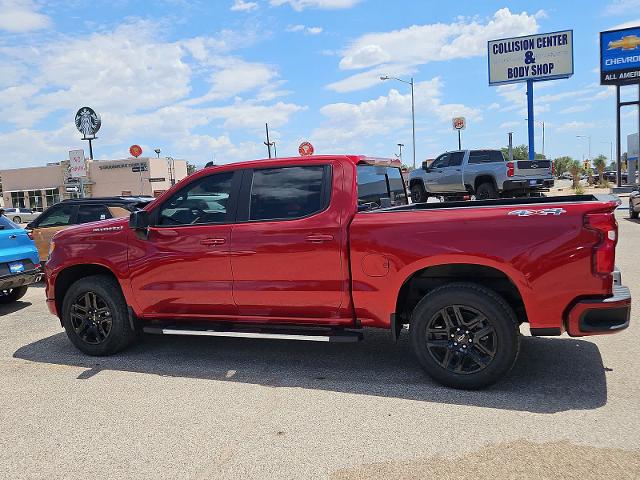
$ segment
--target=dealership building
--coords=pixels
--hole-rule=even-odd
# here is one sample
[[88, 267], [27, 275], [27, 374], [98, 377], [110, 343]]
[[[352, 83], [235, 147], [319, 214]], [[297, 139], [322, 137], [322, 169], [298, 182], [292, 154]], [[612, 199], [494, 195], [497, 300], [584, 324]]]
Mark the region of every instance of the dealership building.
[[70, 175], [69, 160], [49, 164], [45, 166], [0, 170], [0, 176], [3, 206], [8, 207], [30, 208], [37, 211], [42, 211], [48, 207], [66, 198], [78, 198], [83, 190], [85, 197], [118, 196], [158, 196], [171, 187], [171, 185], [187, 176], [187, 163], [183, 160], [169, 160], [162, 158], [139, 157], [116, 160], [86, 160], [87, 177], [74, 178]]

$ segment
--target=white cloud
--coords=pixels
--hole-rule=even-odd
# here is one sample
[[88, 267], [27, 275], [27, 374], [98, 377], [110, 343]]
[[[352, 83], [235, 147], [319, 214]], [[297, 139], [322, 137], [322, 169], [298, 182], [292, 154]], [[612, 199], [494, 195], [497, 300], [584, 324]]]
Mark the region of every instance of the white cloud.
[[640, 0], [614, 0], [608, 4], [605, 9], [605, 14], [610, 15], [623, 15], [629, 13], [633, 13], [637, 12], [640, 7]]
[[571, 131], [584, 130], [594, 128], [598, 125], [592, 122], [572, 121], [571, 122], [565, 123], [555, 129], [558, 131]]
[[291, 25], [285, 29], [288, 32], [303, 32], [309, 35], [317, 35], [323, 32], [323, 27], [308, 27], [301, 24]]
[[319, 9], [325, 9], [329, 10], [334, 9], [344, 9], [351, 8], [362, 0], [270, 0], [270, 4], [273, 6], [280, 6], [288, 4], [296, 11], [300, 12], [306, 8]]
[[[393, 87], [386, 96], [358, 103], [338, 103], [326, 105], [319, 111], [325, 118], [325, 122], [312, 133], [311, 137], [323, 152], [348, 150], [359, 151], [371, 146], [370, 139], [392, 134], [400, 138], [410, 138], [411, 114], [411, 93], [405, 90], [401, 93]], [[443, 84], [439, 77], [427, 81], [415, 83], [416, 122], [417, 130], [433, 131], [433, 125], [445, 125], [449, 127], [452, 116], [465, 116], [468, 121], [480, 121], [482, 117], [479, 109], [459, 104], [446, 104], [441, 101]]]
[[[103, 121], [96, 150], [104, 154], [127, 155], [122, 146], [159, 138], [175, 158], [190, 152], [189, 148], [214, 144], [202, 131], [217, 132], [210, 138], [231, 138], [236, 135], [260, 138], [266, 121], [275, 127], [287, 124], [291, 116], [305, 107], [292, 103], [274, 100], [289, 93], [283, 90], [284, 83], [274, 66], [250, 62], [229, 53], [235, 45], [243, 45], [248, 41], [243, 35], [227, 31], [211, 37], [198, 37], [175, 41], [163, 40], [163, 26], [153, 22], [135, 21], [120, 26], [111, 31], [105, 30], [86, 36], [69, 37], [64, 35], [0, 49], [0, 65], [11, 65], [8, 76], [0, 84], [0, 118], [15, 131], [0, 134], [0, 147], [12, 154], [11, 158], [0, 159], [0, 163], [30, 165], [59, 160], [65, 157], [70, 148], [82, 147], [72, 119], [77, 108], [87, 102], [100, 113]], [[30, 136], [34, 139], [28, 146], [21, 144]], [[47, 127], [38, 127], [45, 118]]]
[[499, 125], [499, 129], [503, 130], [504, 129], [508, 129], [513, 127], [520, 126], [522, 127], [525, 123], [523, 120], [523, 122], [511, 121], [507, 121]]
[[38, 6], [30, 0], [0, 0], [0, 30], [12, 32], [27, 32], [47, 28], [51, 25], [51, 21], [48, 16], [38, 12]]
[[236, 11], [249, 12], [258, 9], [258, 4], [255, 2], [249, 2], [242, 0], [235, 0], [233, 5], [231, 7], [231, 11]]
[[577, 113], [587, 111], [591, 109], [591, 105], [589, 104], [580, 104], [582, 105], [577, 105], [566, 108], [559, 111], [560, 115], [561, 114]]
[[[486, 44], [490, 39], [531, 34], [538, 31], [538, 18], [543, 15], [542, 11], [532, 15], [526, 13], [514, 14], [507, 7], [496, 11], [492, 18], [483, 23], [477, 20], [461, 17], [451, 24], [438, 23], [412, 26], [395, 31], [365, 34], [354, 41], [344, 51], [338, 67], [343, 70], [366, 69], [378, 69], [382, 65], [387, 65], [389, 70], [400, 69], [406, 70], [411, 67], [436, 61], [444, 61], [486, 55]], [[360, 77], [355, 76], [346, 80], [355, 85]], [[337, 82], [328, 87], [332, 89], [341, 83]], [[365, 88], [371, 84], [364, 82], [361, 88]]]

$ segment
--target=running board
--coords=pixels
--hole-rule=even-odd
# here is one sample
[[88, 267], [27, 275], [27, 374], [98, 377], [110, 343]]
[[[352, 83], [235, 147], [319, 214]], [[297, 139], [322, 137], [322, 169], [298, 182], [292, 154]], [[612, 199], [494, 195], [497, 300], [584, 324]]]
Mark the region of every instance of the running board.
[[362, 340], [364, 335], [359, 331], [336, 329], [327, 329], [317, 330], [309, 329], [265, 328], [253, 330], [239, 328], [235, 330], [231, 329], [227, 330], [214, 328], [182, 328], [179, 326], [172, 325], [170, 326], [147, 326], [143, 328], [144, 332], [149, 334], [170, 335], [199, 336], [244, 338], [286, 340], [311, 341], [318, 342], [341, 343], [357, 342]]

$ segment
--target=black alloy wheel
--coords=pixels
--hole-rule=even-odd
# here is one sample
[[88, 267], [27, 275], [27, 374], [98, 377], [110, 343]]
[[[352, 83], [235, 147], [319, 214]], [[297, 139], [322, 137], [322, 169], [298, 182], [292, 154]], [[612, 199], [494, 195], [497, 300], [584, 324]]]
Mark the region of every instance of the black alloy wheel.
[[426, 340], [426, 347], [432, 358], [444, 369], [457, 374], [473, 374], [486, 368], [493, 360], [496, 354], [498, 346], [498, 339], [494, 328], [488, 321], [487, 317], [478, 310], [472, 307], [464, 305], [451, 305], [440, 310], [433, 315], [427, 325]]
[[82, 341], [91, 345], [97, 345], [103, 343], [109, 336], [112, 330], [113, 324], [112, 314], [106, 302], [96, 293], [92, 291], [88, 291], [76, 298], [71, 307], [70, 318], [72, 326], [75, 332]]

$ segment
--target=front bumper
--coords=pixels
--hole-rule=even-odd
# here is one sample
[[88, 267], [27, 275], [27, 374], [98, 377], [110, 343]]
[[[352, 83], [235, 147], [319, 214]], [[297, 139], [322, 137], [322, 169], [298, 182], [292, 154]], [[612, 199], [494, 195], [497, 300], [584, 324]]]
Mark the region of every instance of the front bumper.
[[42, 279], [43, 273], [41, 269], [34, 269], [22, 273], [4, 276], [0, 277], [0, 290], [4, 290], [11, 289], [36, 283]]
[[602, 299], [584, 299], [579, 301], [572, 307], [567, 316], [566, 325], [568, 334], [575, 337], [582, 336], [609, 334], [625, 329], [629, 326], [631, 307], [631, 295], [628, 287], [613, 284], [613, 296]]

